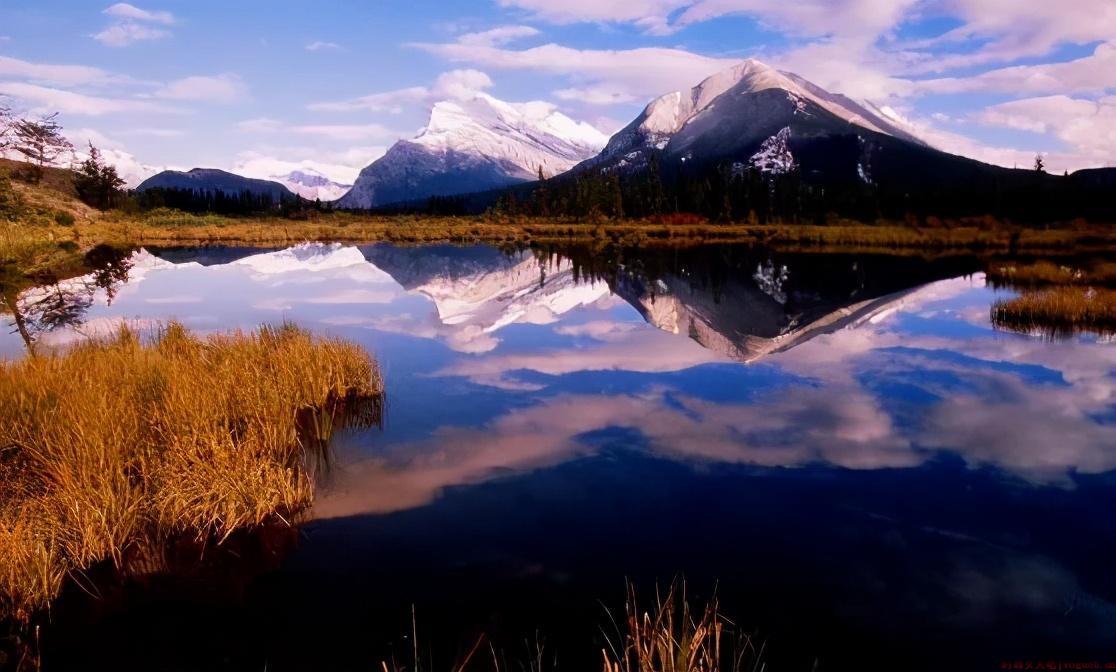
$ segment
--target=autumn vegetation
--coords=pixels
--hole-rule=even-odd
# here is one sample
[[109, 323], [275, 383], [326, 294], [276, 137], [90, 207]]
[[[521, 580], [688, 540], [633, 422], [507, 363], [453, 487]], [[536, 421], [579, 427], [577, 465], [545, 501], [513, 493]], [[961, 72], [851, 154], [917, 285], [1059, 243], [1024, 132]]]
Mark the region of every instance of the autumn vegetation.
[[342, 341], [315, 337], [293, 325], [199, 339], [173, 323], [147, 336], [125, 326], [111, 338], [80, 343], [70, 350], [0, 364], [0, 483], [0, 617], [28, 618], [47, 606], [69, 576], [103, 562], [127, 571], [127, 559], [139, 551], [157, 552], [159, 541], [183, 535], [220, 542], [235, 531], [274, 523], [292, 525], [313, 501], [313, 475], [338, 427], [378, 423], [383, 389], [376, 363], [359, 347]]

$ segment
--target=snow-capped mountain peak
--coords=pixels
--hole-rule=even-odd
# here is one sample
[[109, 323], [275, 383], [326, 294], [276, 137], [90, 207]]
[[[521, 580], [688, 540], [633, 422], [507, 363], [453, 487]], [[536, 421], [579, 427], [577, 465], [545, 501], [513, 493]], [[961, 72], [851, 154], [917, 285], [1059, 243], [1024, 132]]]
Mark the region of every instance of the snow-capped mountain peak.
[[427, 126], [413, 139], [397, 142], [383, 157], [364, 169], [353, 188], [339, 203], [340, 207], [367, 208], [396, 202], [422, 200], [431, 196], [451, 195], [501, 187], [535, 179], [541, 169], [546, 177], [558, 174], [593, 156], [605, 146], [607, 137], [589, 124], [575, 121], [544, 102], [509, 103], [484, 93], [477, 93], [470, 97], [441, 101], [433, 105]]
[[663, 95], [651, 102], [640, 116], [611, 139], [600, 158], [608, 158], [645, 148], [662, 149], [688, 125], [701, 118], [710, 126], [715, 125], [718, 120], [741, 115], [736, 108], [740, 97], [774, 90], [783, 92], [799, 114], [808, 115], [810, 105], [818, 107], [844, 122], [869, 130], [922, 143], [881, 114], [844, 96], [832, 94], [793, 73], [780, 71], [756, 59], [748, 59], [710, 76], [688, 91], [677, 91]]

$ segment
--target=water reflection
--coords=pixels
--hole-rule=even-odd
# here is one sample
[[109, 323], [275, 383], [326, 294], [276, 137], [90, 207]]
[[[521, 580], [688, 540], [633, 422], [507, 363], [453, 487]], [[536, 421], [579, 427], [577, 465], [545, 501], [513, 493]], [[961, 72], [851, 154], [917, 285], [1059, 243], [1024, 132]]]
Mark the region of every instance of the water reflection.
[[[111, 304], [102, 289], [81, 312], [82, 326], [60, 324], [40, 337], [55, 346], [128, 320], [140, 324], [175, 318], [202, 332], [290, 320], [360, 341], [381, 357], [389, 393], [386, 429], [347, 436], [337, 466], [316, 505], [317, 521], [280, 584], [320, 608], [366, 591], [387, 602], [425, 599], [513, 613], [527, 584], [552, 608], [565, 592], [593, 600], [627, 575], [686, 573], [736, 582], [752, 623], [771, 627], [813, 654], [874, 669], [887, 656], [935, 649], [944, 660], [978, 648], [985, 657], [1093, 650], [1114, 634], [1111, 559], [1116, 552], [1116, 529], [1107, 512], [1116, 499], [1116, 348], [1087, 336], [1056, 341], [998, 332], [989, 324], [989, 305], [1006, 291], [987, 286], [978, 259], [790, 254], [729, 247], [663, 251], [310, 245], [286, 250], [208, 253], [201, 264], [188, 253], [137, 253]], [[336, 590], [301, 588], [298, 577], [340, 576]], [[476, 595], [466, 583], [507, 587], [507, 594]], [[0, 354], [18, 355], [19, 340], [0, 341]], [[364, 613], [344, 616], [370, 628]], [[270, 642], [292, 656], [291, 644]]]
[[129, 280], [133, 264], [132, 251], [101, 244], [86, 253], [83, 260], [84, 266], [92, 270], [89, 274], [69, 279], [60, 279], [52, 275], [39, 277], [39, 285], [9, 301], [1, 286], [0, 293], [4, 295], [3, 306], [9, 314], [13, 332], [20, 337], [27, 352], [34, 352], [35, 345], [43, 335], [66, 328], [78, 330], [85, 321], [85, 316], [99, 294], [107, 305], [111, 305], [119, 285]]

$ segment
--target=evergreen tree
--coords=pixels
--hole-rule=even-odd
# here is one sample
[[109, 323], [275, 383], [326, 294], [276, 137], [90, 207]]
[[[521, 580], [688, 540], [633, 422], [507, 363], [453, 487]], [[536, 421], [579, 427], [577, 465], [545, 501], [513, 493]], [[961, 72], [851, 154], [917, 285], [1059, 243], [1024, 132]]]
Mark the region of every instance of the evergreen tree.
[[126, 182], [118, 174], [114, 167], [105, 163], [98, 149], [90, 141], [89, 146], [89, 156], [74, 170], [74, 185], [79, 197], [82, 201], [91, 206], [102, 210], [106, 210], [118, 204], [123, 194], [122, 189]]
[[1045, 164], [1043, 156], [1040, 154], [1036, 154], [1035, 159], [1034, 166], [1034, 170], [1038, 173], [1045, 173]]

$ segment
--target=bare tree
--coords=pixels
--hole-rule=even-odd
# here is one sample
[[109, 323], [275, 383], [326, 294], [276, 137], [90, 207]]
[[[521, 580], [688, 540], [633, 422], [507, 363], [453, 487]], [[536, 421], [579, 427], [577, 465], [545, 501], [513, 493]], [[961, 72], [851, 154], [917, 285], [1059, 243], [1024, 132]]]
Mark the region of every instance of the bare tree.
[[45, 167], [54, 165], [64, 154], [72, 151], [72, 145], [62, 134], [62, 127], [57, 121], [58, 113], [41, 116], [38, 120], [19, 119], [14, 122], [14, 149], [34, 166], [33, 181], [41, 181]]
[[11, 109], [2, 102], [2, 96], [0, 96], [0, 154], [5, 153], [8, 148], [12, 145], [12, 140], [15, 118]]

